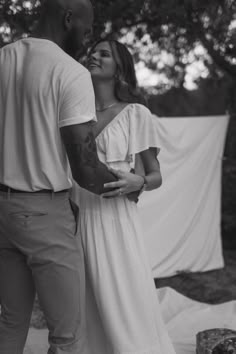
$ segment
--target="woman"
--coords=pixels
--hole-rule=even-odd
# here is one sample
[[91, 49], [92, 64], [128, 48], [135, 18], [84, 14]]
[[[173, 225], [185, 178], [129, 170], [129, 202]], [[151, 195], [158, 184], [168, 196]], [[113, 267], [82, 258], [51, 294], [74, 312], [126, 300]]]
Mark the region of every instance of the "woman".
[[[134, 196], [131, 192], [140, 193], [143, 189], [150, 190], [157, 188], [161, 185], [161, 176], [158, 161], [156, 157], [159, 151], [151, 113], [145, 106], [139, 103], [140, 97], [137, 93], [135, 72], [132, 57], [124, 45], [114, 40], [105, 40], [97, 43], [92, 49], [88, 58], [88, 68], [92, 77], [95, 92], [98, 123], [94, 127], [99, 158], [112, 169], [117, 170], [121, 181], [109, 184], [108, 188], [119, 185], [121, 187], [100, 197], [78, 187], [74, 191], [74, 198], [80, 208], [80, 229], [83, 241], [88, 282], [87, 297], [88, 331], [89, 353], [95, 354], [175, 354], [174, 350], [162, 321], [155, 288], [142, 240], [142, 233]], [[129, 172], [135, 166], [136, 174]]]

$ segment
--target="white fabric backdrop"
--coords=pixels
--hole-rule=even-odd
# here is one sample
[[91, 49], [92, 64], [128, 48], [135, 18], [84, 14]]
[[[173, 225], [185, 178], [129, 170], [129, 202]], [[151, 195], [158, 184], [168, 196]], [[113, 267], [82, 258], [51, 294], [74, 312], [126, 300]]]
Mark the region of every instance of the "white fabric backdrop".
[[[144, 227], [144, 234], [154, 277], [169, 276], [180, 270], [200, 271], [223, 267], [223, 262], [220, 235], [221, 174], [221, 162], [226, 132], [229, 120], [228, 116], [217, 116], [219, 117], [173, 118], [156, 118], [157, 131], [162, 149], [159, 158], [161, 164], [163, 179], [163, 185], [159, 190], [144, 193], [140, 202], [140, 213]], [[209, 305], [191, 300], [170, 288], [163, 288], [157, 290], [164, 320], [176, 350], [176, 354], [196, 354], [196, 332], [209, 328], [222, 327], [236, 329], [236, 301], [229, 302], [219, 305]], [[47, 350], [47, 330], [30, 329], [28, 339], [24, 354], [44, 354]]]
[[158, 118], [154, 116], [157, 131], [160, 141], [161, 150], [159, 157], [163, 179], [163, 183], [160, 189], [142, 194], [139, 204], [141, 220], [143, 224], [145, 241], [154, 277], [163, 277], [172, 275], [179, 271], [204, 271], [223, 267], [223, 262], [221, 242], [220, 217], [221, 211], [221, 175], [222, 157], [226, 133], [229, 120], [228, 116], [189, 117], [185, 118]]

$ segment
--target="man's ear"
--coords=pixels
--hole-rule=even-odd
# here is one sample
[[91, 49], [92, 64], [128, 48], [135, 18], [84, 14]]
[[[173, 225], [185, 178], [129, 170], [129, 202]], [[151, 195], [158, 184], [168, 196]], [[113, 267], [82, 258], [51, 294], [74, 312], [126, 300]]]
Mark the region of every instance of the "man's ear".
[[67, 10], [67, 11], [64, 17], [64, 25], [66, 30], [71, 29], [72, 23], [72, 14], [73, 16], [72, 10]]

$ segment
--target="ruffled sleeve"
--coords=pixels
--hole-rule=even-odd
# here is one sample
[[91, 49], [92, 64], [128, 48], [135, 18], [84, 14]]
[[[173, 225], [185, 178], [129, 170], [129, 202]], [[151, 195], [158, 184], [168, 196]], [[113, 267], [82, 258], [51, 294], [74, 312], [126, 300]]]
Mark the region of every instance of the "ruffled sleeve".
[[128, 151], [129, 155], [134, 155], [150, 148], [156, 148], [156, 156], [160, 151], [160, 145], [158, 140], [157, 127], [155, 123], [155, 119], [151, 113], [148, 108], [140, 104], [134, 104], [132, 110], [128, 113], [130, 114], [129, 121], [129, 142]]

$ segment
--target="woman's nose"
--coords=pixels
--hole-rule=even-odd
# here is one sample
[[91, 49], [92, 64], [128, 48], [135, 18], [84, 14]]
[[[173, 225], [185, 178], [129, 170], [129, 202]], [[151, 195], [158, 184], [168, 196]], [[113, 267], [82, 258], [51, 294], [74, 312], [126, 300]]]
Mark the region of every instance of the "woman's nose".
[[98, 52], [94, 52], [91, 54], [91, 58], [97, 60], [99, 59], [99, 53]]

